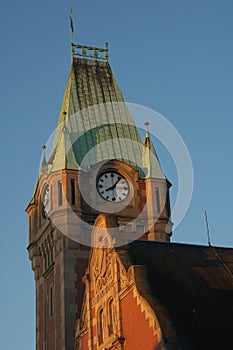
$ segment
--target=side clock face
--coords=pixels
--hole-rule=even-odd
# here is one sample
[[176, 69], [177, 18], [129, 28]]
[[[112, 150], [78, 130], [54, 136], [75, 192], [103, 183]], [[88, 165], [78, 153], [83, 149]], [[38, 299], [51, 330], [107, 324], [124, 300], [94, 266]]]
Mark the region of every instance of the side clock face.
[[50, 208], [50, 198], [49, 185], [46, 185], [44, 190], [43, 192], [42, 201], [43, 207], [43, 211], [42, 213], [44, 218], [48, 217], [49, 212]]
[[128, 181], [120, 174], [118, 172], [112, 171], [107, 171], [101, 175], [100, 176], [97, 181], [97, 190], [101, 197], [107, 201], [112, 202], [120, 202], [124, 200], [129, 194], [130, 189]]

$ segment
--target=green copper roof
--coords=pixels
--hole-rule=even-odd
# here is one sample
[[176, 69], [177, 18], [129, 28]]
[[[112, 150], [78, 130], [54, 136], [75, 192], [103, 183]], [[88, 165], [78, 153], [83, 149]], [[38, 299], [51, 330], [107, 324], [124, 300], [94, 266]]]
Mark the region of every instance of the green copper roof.
[[[131, 116], [108, 62], [74, 57], [72, 62], [71, 69], [67, 84], [54, 141], [52, 153], [49, 162], [48, 171], [54, 171], [64, 169], [85, 169], [86, 166], [93, 165], [103, 160], [118, 159], [130, 165], [139, 171], [141, 177], [156, 176], [154, 177], [165, 178], [160, 167], [154, 148], [147, 148], [144, 144]], [[155, 156], [155, 164], [151, 165], [149, 153], [152, 151]]]
[[52, 166], [52, 170], [55, 171], [63, 169], [68, 169], [79, 170], [80, 168], [77, 162], [76, 161], [70, 139], [70, 136], [68, 131], [66, 127], [64, 126], [61, 131], [60, 134], [60, 139], [58, 144], [56, 150]]
[[[79, 170], [83, 170], [90, 165], [94, 165], [103, 160], [117, 159], [128, 164], [138, 171], [141, 178], [152, 178], [165, 179], [152, 142], [147, 131], [145, 144], [142, 140], [129, 111], [109, 64], [107, 60], [90, 59], [73, 57], [71, 68], [65, 92], [57, 128], [56, 130], [51, 154], [47, 163], [44, 155], [40, 170], [39, 177], [54, 171], [66, 169]], [[34, 194], [32, 200], [29, 204], [34, 204]]]

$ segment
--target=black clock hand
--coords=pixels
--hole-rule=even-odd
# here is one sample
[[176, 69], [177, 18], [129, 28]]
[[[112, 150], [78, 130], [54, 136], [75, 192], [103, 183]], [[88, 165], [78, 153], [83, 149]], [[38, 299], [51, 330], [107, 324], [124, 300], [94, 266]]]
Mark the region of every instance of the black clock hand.
[[118, 179], [114, 185], [105, 190], [105, 192], [109, 191], [115, 188], [117, 184], [121, 179], [122, 178], [118, 178]]

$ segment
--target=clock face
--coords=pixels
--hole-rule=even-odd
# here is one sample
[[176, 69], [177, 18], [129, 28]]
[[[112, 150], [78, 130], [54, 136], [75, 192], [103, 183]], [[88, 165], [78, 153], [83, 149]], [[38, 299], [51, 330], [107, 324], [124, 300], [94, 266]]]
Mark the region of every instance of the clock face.
[[46, 185], [44, 190], [42, 199], [43, 209], [43, 216], [44, 218], [48, 217], [48, 215], [50, 208], [50, 200], [49, 185]]
[[129, 194], [130, 189], [128, 181], [120, 174], [114, 171], [108, 171], [104, 173], [98, 178], [97, 185], [97, 190], [101, 197], [107, 201], [112, 202], [120, 202], [124, 200]]

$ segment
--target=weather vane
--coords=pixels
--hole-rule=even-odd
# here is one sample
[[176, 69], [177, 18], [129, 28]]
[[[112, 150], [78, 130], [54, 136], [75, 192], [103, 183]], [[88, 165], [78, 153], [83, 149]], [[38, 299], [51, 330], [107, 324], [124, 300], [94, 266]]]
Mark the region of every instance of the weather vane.
[[107, 41], [105, 44], [105, 48], [101, 48], [89, 46], [74, 44], [74, 29], [73, 20], [72, 7], [70, 10], [70, 43], [71, 47], [72, 57], [77, 56], [85, 58], [88, 58], [96, 60], [104, 61], [108, 61], [108, 45]]
[[73, 40], [74, 38], [74, 29], [73, 20], [72, 7], [70, 10], [70, 41], [71, 47], [72, 57], [74, 54]]

